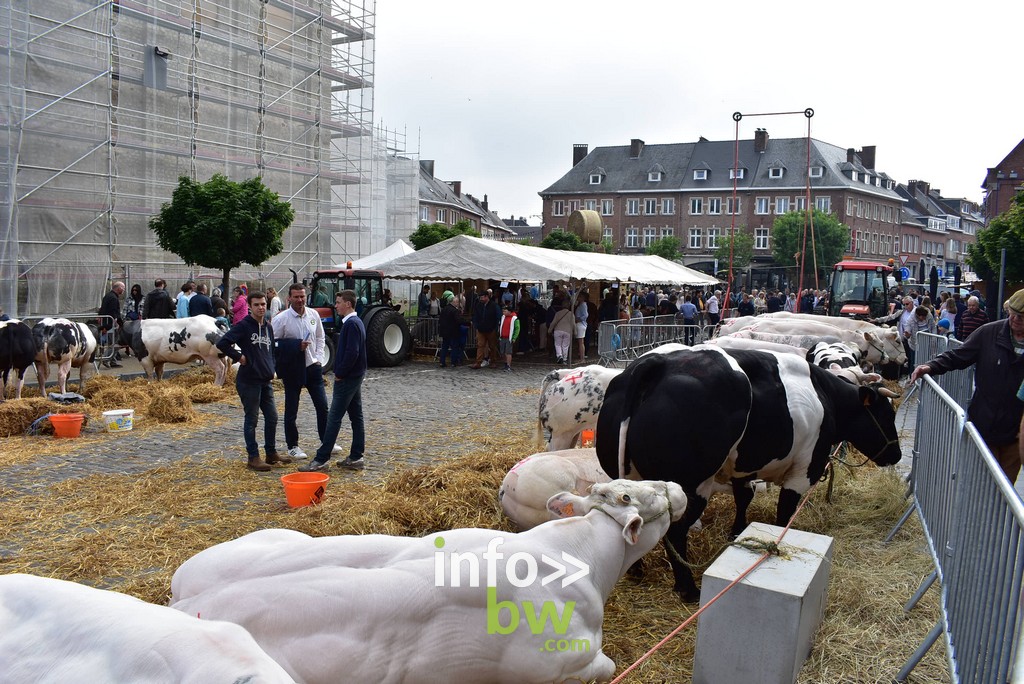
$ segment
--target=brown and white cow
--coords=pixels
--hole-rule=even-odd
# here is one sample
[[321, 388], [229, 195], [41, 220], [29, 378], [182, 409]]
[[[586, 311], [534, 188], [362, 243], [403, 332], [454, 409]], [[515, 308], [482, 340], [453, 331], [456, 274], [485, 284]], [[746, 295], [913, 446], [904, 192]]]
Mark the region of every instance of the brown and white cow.
[[139, 321], [127, 321], [121, 329], [119, 344], [128, 345], [139, 360], [148, 377], [162, 380], [164, 363], [186, 364], [195, 359], [202, 359], [215, 373], [215, 384], [221, 386], [224, 382], [226, 366], [215, 345], [227, 330], [214, 319], [206, 314], [192, 317], [176, 319], [147, 319]]
[[79, 393], [85, 392], [86, 368], [93, 360], [97, 348], [98, 330], [92, 325], [68, 320], [64, 318], [53, 318], [47, 317], [35, 324], [32, 329], [36, 352], [35, 365], [40, 394], [46, 396], [45, 387], [49, 374], [49, 364], [53, 362], [58, 364], [58, 383], [61, 395], [66, 393], [67, 380], [72, 368], [79, 368]]

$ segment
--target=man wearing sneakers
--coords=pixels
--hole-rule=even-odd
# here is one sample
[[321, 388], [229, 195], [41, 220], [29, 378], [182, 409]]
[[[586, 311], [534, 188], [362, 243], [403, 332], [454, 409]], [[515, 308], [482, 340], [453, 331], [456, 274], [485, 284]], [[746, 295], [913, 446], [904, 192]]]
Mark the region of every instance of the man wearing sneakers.
[[339, 467], [357, 470], [364, 469], [365, 432], [361, 399], [361, 384], [367, 369], [367, 360], [365, 338], [365, 329], [362, 322], [355, 313], [356, 296], [353, 290], [342, 290], [336, 294], [335, 307], [338, 316], [342, 321], [333, 371], [335, 379], [332, 401], [320, 447], [311, 461], [299, 467], [302, 472], [319, 471], [326, 468], [339, 433], [343, 416], [347, 413], [352, 424], [352, 441], [349, 456], [339, 463]]
[[302, 283], [292, 283], [287, 294], [288, 308], [272, 318], [271, 322], [277, 347], [277, 373], [285, 387], [284, 428], [288, 454], [292, 459], [304, 459], [308, 457], [300, 447], [296, 422], [302, 388], [306, 389], [315, 409], [318, 436], [322, 441], [327, 420], [328, 407], [324, 384], [322, 366], [325, 348], [325, 334], [321, 319], [317, 312], [306, 307], [306, 291]]

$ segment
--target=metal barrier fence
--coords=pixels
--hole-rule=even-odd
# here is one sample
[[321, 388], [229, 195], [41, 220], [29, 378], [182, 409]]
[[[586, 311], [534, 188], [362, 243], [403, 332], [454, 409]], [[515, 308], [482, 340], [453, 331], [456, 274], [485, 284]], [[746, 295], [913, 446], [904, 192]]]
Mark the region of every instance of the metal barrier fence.
[[[935, 378], [939, 386], [958, 404], [965, 409], [969, 407], [974, 388], [974, 365], [964, 370], [944, 374]], [[962, 346], [962, 342], [953, 338], [923, 332], [917, 334], [917, 358], [919, 363], [923, 363], [948, 350], [955, 349]]]
[[[912, 480], [913, 506], [921, 520], [936, 569], [920, 587], [906, 607], [908, 611], [938, 576], [942, 587], [940, 620], [897, 675], [896, 681], [905, 681], [922, 657], [944, 631], [951, 681], [983, 683], [1024, 682], [1024, 662], [1014, 662], [1023, 645], [1021, 593], [1024, 574], [1024, 505], [958, 402], [936, 382], [942, 377], [965, 373], [959, 371], [936, 378], [927, 375], [922, 379], [916, 425]], [[933, 356], [940, 345], [926, 341]], [[962, 378], [951, 386], [962, 389], [966, 384]]]
[[678, 317], [671, 315], [644, 318], [640, 323], [637, 318], [629, 321], [605, 321], [600, 324], [598, 342], [598, 356], [602, 365], [613, 366], [619, 363], [629, 363], [644, 353], [664, 344], [675, 343], [690, 345], [702, 343], [714, 336], [716, 325], [683, 325]]

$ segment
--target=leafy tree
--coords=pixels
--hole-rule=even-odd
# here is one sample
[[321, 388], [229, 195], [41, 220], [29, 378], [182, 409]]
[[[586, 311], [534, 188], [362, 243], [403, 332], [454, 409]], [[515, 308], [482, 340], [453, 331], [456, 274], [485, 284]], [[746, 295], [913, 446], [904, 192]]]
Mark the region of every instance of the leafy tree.
[[230, 271], [245, 262], [256, 267], [283, 250], [282, 236], [295, 217], [290, 203], [280, 200], [278, 195], [263, 185], [261, 178], [257, 177], [240, 182], [231, 181], [221, 174], [216, 174], [204, 184], [182, 175], [170, 201], [161, 205], [160, 212], [149, 220], [149, 226], [155, 233], [160, 247], [177, 255], [189, 266], [198, 265], [223, 271], [223, 291], [228, 292]]
[[[801, 258], [804, 248], [805, 223], [808, 221], [806, 211], [792, 211], [778, 217], [774, 222], [772, 230], [772, 245], [773, 257], [778, 265], [793, 268], [796, 274], [794, 280], [799, 280], [799, 262], [803, 262], [803, 271], [805, 279], [813, 279], [815, 270], [820, 274], [841, 260], [850, 240], [850, 229], [839, 221], [834, 215], [814, 210], [813, 215], [814, 247], [812, 252], [810, 224], [806, 229], [806, 259]], [[816, 256], [816, 262], [812, 264], [813, 256]]]
[[730, 247], [732, 256], [732, 265], [734, 270], [744, 269], [752, 262], [754, 247], [753, 235], [737, 227], [736, 233], [724, 239], [719, 241], [719, 245], [715, 252], [715, 256], [720, 266], [728, 272], [728, 266], [730, 262]]
[[442, 223], [422, 224], [409, 236], [409, 241], [417, 251], [459, 235], [468, 235], [474, 237], [481, 237], [480, 233], [474, 230], [468, 220], [459, 220], [454, 226]]
[[593, 246], [584, 242], [577, 234], [561, 231], [553, 231], [539, 243], [539, 246], [544, 248], [571, 251], [588, 252], [594, 251]]
[[988, 280], [998, 279], [1001, 260], [1001, 251], [1006, 248], [1006, 271], [1005, 276], [1008, 281], [1017, 282], [1024, 280], [1024, 191], [1018, 193], [1007, 210], [990, 221], [989, 225], [977, 232], [977, 243], [968, 245], [968, 261], [979, 277]]
[[645, 254], [660, 256], [669, 260], [677, 260], [680, 255], [681, 240], [675, 237], [667, 236], [653, 241], [645, 250]]

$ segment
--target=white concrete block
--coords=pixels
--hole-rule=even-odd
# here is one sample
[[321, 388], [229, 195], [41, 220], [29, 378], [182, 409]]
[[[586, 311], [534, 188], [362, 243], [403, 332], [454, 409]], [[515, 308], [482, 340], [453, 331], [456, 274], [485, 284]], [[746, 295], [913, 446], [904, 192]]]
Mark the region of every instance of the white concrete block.
[[[823, 618], [833, 546], [831, 537], [791, 529], [780, 545], [790, 558], [772, 556], [699, 616], [693, 679], [693, 684], [724, 684], [754, 682], [761, 684], [793, 684], [810, 651], [815, 633]], [[762, 553], [730, 545], [703, 574], [700, 604], [704, 605], [753, 564]], [[739, 537], [775, 541], [783, 528], [753, 522]]]

